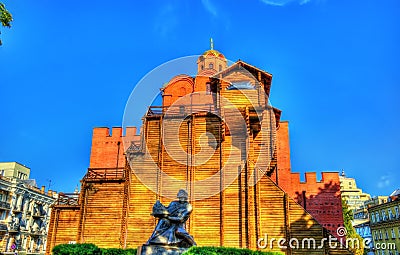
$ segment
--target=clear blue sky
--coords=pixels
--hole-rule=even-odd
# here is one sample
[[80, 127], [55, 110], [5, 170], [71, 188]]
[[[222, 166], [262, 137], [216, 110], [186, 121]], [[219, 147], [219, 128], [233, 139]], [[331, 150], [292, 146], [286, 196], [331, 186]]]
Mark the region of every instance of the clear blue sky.
[[0, 49], [0, 161], [17, 161], [30, 167], [34, 178], [42, 185], [48, 185], [48, 180], [52, 180], [52, 188], [60, 191], [71, 192], [86, 172], [89, 162], [92, 128], [100, 126], [121, 126], [125, 104], [136, 83], [147, 73], [164, 62], [180, 57], [202, 53], [209, 48], [209, 38], [214, 37], [215, 47], [231, 60], [241, 59], [273, 74], [271, 101], [274, 106], [283, 110], [283, 119], [290, 121], [292, 172], [345, 170], [348, 176], [357, 178], [358, 186], [374, 195], [387, 195], [400, 186], [399, 128], [400, 124], [399, 76], [400, 42], [400, 1], [396, 0], [294, 0], [290, 1], [272, 0], [229, 1], [225, 0], [181, 1], [141, 1], [139, 5], [132, 1], [79, 1], [29, 0], [19, 1], [3, 0], [15, 19], [12, 29], [1, 28], [3, 45]]

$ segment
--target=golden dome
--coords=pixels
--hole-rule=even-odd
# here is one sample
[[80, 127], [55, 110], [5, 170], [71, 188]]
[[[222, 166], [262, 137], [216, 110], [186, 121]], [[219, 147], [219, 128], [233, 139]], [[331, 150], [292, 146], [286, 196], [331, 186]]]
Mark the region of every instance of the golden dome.
[[225, 59], [225, 56], [223, 54], [216, 50], [212, 49], [205, 51], [202, 55], [202, 56], [207, 57], [211, 56], [211, 57], [215, 56], [213, 57], [219, 57]]
[[225, 56], [223, 54], [216, 50], [214, 50], [214, 45], [213, 40], [214, 39], [210, 38], [210, 50], [205, 51], [202, 55], [204, 57], [217, 57], [225, 59]]

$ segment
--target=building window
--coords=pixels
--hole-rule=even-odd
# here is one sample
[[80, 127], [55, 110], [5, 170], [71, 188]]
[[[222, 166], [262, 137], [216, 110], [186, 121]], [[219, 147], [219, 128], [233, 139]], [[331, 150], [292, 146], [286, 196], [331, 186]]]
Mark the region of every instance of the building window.
[[206, 94], [209, 95], [211, 94], [211, 87], [210, 83], [206, 83]]
[[382, 240], [383, 239], [382, 232], [383, 231], [379, 230], [379, 240]]
[[185, 112], [185, 106], [181, 105], [180, 104], [179, 109], [180, 114], [184, 114]]
[[389, 239], [389, 235], [387, 229], [385, 232], [385, 239], [388, 240]]
[[392, 239], [395, 239], [396, 237], [395, 231], [393, 227], [391, 230], [391, 235]]
[[374, 223], [375, 221], [375, 216], [372, 212], [371, 217], [371, 222]]
[[376, 217], [376, 222], [380, 222], [380, 220], [379, 213], [377, 212], [375, 213]]
[[209, 63], [209, 69], [213, 69], [214, 67], [213, 68], [213, 63]]
[[388, 211], [388, 219], [391, 220], [393, 219], [393, 216], [391, 208], [389, 208]]
[[397, 207], [395, 207], [395, 210], [396, 218], [399, 218], [399, 208]]
[[384, 210], [382, 210], [382, 221], [386, 221], [386, 214]]
[[201, 65], [201, 70], [204, 70], [204, 65]]
[[7, 211], [3, 210], [0, 215], [0, 220], [5, 220]]
[[219, 71], [222, 71], [222, 65], [219, 65]]

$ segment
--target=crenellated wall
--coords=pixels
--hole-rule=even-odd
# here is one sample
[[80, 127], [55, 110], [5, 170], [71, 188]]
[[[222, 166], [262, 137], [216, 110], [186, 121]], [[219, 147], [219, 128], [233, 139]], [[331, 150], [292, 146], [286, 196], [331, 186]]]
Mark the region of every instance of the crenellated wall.
[[[163, 88], [163, 105], [154, 107], [144, 118], [141, 137], [134, 127], [127, 128], [124, 135], [122, 128], [94, 128], [89, 169], [82, 181], [82, 187], [78, 205], [70, 205], [76, 209], [79, 204], [79, 217], [70, 217], [71, 235], [63, 236], [64, 240], [73, 236], [77, 242], [93, 242], [102, 247], [136, 247], [143, 244], [151, 234], [157, 221], [149, 214], [155, 200], [159, 200], [166, 205], [180, 188], [187, 188], [194, 211], [186, 227], [200, 246], [225, 246], [257, 249], [258, 240], [266, 234], [274, 238], [314, 238], [320, 240], [329, 236], [326, 229], [335, 235], [337, 226], [343, 226], [339, 179], [338, 173], [323, 173], [321, 181], [317, 179], [316, 173], [306, 173], [306, 182], [301, 182], [299, 173], [291, 173], [290, 156], [289, 129], [288, 122], [264, 118], [256, 118], [255, 109], [263, 107], [263, 115], [268, 116], [270, 108], [266, 100], [269, 93], [268, 81], [262, 78], [271, 75], [240, 61], [220, 74], [220, 82], [200, 75], [192, 79], [187, 76], [178, 76]], [[227, 89], [223, 80], [229, 76], [235, 81], [251, 79], [242, 73], [242, 69], [250, 70], [261, 86], [244, 91]], [[274, 155], [273, 163], [263, 162], [268, 170], [254, 186], [249, 184], [255, 179], [251, 174], [258, 155]], [[288, 254], [351, 254], [346, 250], [338, 247], [332, 251], [324, 250], [291, 249], [283, 251]], [[276, 138], [276, 156], [270, 140], [263, 140], [264, 133], [254, 127], [262, 126], [275, 127], [278, 122], [279, 126]], [[127, 157], [132, 161], [128, 164], [124, 153], [132, 141], [146, 145], [127, 152]], [[190, 111], [190, 116], [182, 121], [181, 117], [185, 115], [185, 104], [189, 110], [194, 107], [205, 106], [198, 111]], [[209, 113], [208, 106], [216, 108], [221, 111], [221, 118]], [[69, 205], [58, 205], [53, 208], [63, 213]], [[50, 227], [55, 231], [58, 220], [54, 220]], [[267, 94], [259, 92], [261, 87], [268, 89]], [[282, 251], [278, 245], [269, 250]], [[275, 116], [280, 116], [280, 110], [274, 109]], [[260, 149], [264, 143], [270, 151]], [[228, 98], [231, 104], [226, 103], [220, 98]], [[235, 119], [234, 110], [241, 112]], [[233, 123], [227, 128], [222, 128], [227, 123]], [[234, 174], [234, 180], [225, 186]], [[218, 92], [218, 96], [212, 95], [211, 91]], [[239, 125], [245, 119], [244, 126]], [[211, 154], [202, 155], [203, 151]], [[192, 92], [192, 96], [184, 96]], [[232, 133], [237, 135], [234, 140]], [[167, 111], [173, 111], [169, 116]]]
[[277, 132], [277, 154], [278, 170], [273, 174], [272, 179], [290, 196], [307, 210], [316, 220], [333, 234], [338, 237], [336, 231], [338, 227], [343, 226], [343, 220], [339, 176], [339, 172], [321, 172], [322, 178], [318, 180], [316, 172], [305, 172], [305, 182], [301, 182], [300, 173], [291, 173], [290, 156], [289, 126], [287, 121], [282, 121]]
[[92, 145], [91, 150], [90, 163], [89, 168], [110, 168], [125, 167], [125, 158], [124, 153], [129, 146], [131, 141], [139, 141], [140, 137], [137, 133], [137, 127], [127, 127], [125, 130], [125, 135], [123, 135], [123, 127], [113, 127], [111, 133], [109, 128], [105, 127], [93, 128]]

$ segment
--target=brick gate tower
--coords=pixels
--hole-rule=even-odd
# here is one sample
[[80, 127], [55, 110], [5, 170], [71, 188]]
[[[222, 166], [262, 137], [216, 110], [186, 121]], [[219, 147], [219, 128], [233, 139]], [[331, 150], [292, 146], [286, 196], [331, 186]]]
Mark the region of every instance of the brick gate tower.
[[[306, 173], [306, 182], [301, 182], [299, 174], [291, 173], [289, 145], [288, 122], [279, 120], [282, 111], [268, 104], [272, 79], [271, 74], [240, 60], [229, 66], [224, 55], [212, 47], [197, 59], [197, 76], [181, 75], [174, 77], [162, 89], [162, 105], [150, 106], [144, 117], [140, 133], [136, 134], [136, 128], [127, 128], [124, 137], [122, 128], [113, 128], [111, 135], [108, 128], [95, 128], [93, 132], [92, 147], [89, 169], [83, 178], [79, 196], [64, 194], [53, 208], [48, 240], [48, 251], [57, 244], [72, 242], [90, 242], [102, 247], [136, 247], [145, 243], [152, 232], [156, 223], [150, 212], [155, 201], [159, 200], [164, 204], [168, 204], [179, 189], [187, 189], [194, 210], [187, 224], [187, 229], [193, 236], [199, 246], [221, 246], [280, 251], [289, 254], [350, 254], [347, 250], [325, 246], [319, 249], [303, 247], [279, 247], [278, 242], [261, 248], [259, 241], [266, 237], [289, 240], [295, 238], [300, 241], [305, 238], [313, 238], [318, 241], [336, 234], [336, 229], [343, 226], [342, 213], [338, 173], [322, 173], [322, 180], [318, 181], [315, 173]], [[128, 144], [129, 148], [122, 146]]]

